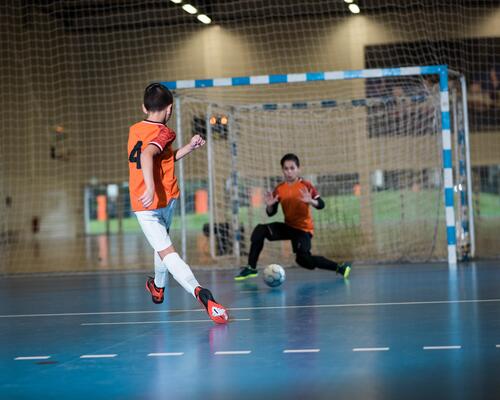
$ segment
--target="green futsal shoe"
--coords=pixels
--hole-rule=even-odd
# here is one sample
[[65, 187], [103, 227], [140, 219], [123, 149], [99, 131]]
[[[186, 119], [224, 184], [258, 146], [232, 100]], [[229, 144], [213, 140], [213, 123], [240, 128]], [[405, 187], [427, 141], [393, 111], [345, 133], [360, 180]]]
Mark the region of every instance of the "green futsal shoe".
[[243, 267], [238, 275], [234, 277], [234, 280], [239, 281], [245, 280], [249, 278], [253, 278], [258, 276], [258, 272], [256, 268], [253, 268], [249, 266], [244, 266], [246, 267]]
[[338, 266], [337, 273], [341, 274], [344, 278], [344, 279], [348, 279], [352, 268], [351, 263], [347, 262], [343, 262]]

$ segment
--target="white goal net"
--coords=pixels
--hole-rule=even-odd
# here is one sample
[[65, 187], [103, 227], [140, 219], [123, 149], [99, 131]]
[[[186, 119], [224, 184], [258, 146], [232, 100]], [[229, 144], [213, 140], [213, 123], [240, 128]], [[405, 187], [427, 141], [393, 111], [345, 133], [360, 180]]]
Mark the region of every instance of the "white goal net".
[[[208, 138], [207, 150], [186, 160], [184, 179], [188, 200], [185, 221], [187, 248], [192, 247], [192, 240], [202, 230], [208, 239], [204, 252], [219, 263], [234, 263], [237, 257], [244, 264], [253, 228], [260, 223], [283, 220], [281, 213], [271, 219], [266, 216], [263, 201], [264, 191], [273, 189], [282, 179], [280, 160], [285, 153], [295, 153], [300, 159], [302, 176], [316, 186], [326, 204], [325, 209], [313, 212], [315, 223], [313, 251], [340, 260], [381, 261], [421, 261], [446, 258], [446, 228], [443, 201], [441, 115], [439, 87], [436, 76], [405, 77], [278, 85], [241, 88], [212, 88], [182, 89], [178, 91], [182, 120], [180, 127], [183, 136], [198, 133]], [[293, 261], [290, 243], [268, 243], [261, 262], [281, 260]], [[452, 117], [457, 131], [464, 122], [456, 118], [460, 104], [460, 87], [454, 83], [451, 87], [453, 110]], [[205, 219], [196, 218], [196, 206], [206, 211]], [[463, 189], [467, 186], [464, 176]]]

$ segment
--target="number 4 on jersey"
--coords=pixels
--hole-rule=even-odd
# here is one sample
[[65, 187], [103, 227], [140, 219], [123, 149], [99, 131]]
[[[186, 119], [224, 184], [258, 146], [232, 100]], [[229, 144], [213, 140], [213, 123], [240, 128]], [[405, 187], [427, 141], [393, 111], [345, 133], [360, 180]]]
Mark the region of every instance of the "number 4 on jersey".
[[129, 158], [129, 162], [133, 163], [137, 163], [136, 164], [137, 169], [141, 169], [141, 160], [140, 158], [141, 154], [141, 150], [143, 142], [142, 141], [138, 141], [133, 148], [130, 153]]

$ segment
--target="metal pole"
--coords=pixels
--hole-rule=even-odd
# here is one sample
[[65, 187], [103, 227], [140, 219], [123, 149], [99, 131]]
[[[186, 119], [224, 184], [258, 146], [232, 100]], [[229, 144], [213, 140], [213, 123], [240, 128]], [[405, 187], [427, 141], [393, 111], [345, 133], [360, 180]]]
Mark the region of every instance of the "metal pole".
[[233, 254], [238, 265], [240, 261], [240, 242], [241, 238], [239, 220], [239, 181], [237, 161], [238, 156], [237, 137], [234, 128], [234, 120], [235, 114], [232, 108], [228, 118], [228, 133], [230, 142], [231, 156], [231, 195], [232, 217], [233, 241]]
[[212, 105], [209, 104], [207, 108], [206, 120], [207, 158], [208, 182], [209, 215], [209, 244], [210, 254], [213, 259], [216, 257], [215, 246], [214, 212], [214, 188], [213, 165], [213, 148], [212, 131], [212, 127], [210, 123], [210, 119], [212, 112]]
[[[187, 230], [186, 223], [186, 214], [185, 185], [184, 166], [184, 162], [182, 158], [179, 162], [179, 178], [180, 200], [181, 226], [181, 252], [183, 260], [187, 261], [187, 238], [186, 234]], [[181, 97], [176, 95], [175, 100], [176, 129], [176, 131], [178, 144], [179, 148], [183, 146], [182, 117], [181, 103]]]
[[456, 245], [456, 233], [455, 220], [454, 199], [453, 176], [453, 172], [452, 168], [453, 164], [452, 157], [450, 123], [449, 100], [448, 75], [448, 68], [442, 65], [439, 70], [439, 79], [441, 104], [440, 105], [441, 113], [443, 160], [444, 194], [447, 239], [448, 249], [448, 264], [450, 268], [456, 267], [457, 262]]
[[475, 255], [475, 232], [474, 215], [472, 195], [472, 177], [471, 170], [470, 151], [469, 128], [468, 114], [467, 95], [467, 89], [465, 77], [464, 75], [460, 75], [460, 80], [462, 92], [462, 100], [464, 124], [464, 129], [466, 153], [466, 167], [467, 187], [467, 191], [469, 215], [469, 231], [471, 247], [471, 257], [473, 258]]
[[465, 237], [464, 226], [462, 222], [463, 214], [463, 209], [461, 199], [461, 190], [460, 192], [461, 185], [460, 160], [460, 138], [459, 119], [457, 99], [457, 95], [456, 90], [451, 90], [450, 93], [451, 101], [450, 106], [454, 112], [450, 116], [453, 120], [452, 138], [454, 142], [454, 162], [458, 171], [456, 175], [456, 181], [454, 184], [454, 189], [458, 196], [459, 197], [456, 205], [457, 211], [455, 216], [459, 219], [455, 225], [458, 229], [457, 236], [459, 247], [456, 249], [461, 260], [463, 256], [462, 247]]

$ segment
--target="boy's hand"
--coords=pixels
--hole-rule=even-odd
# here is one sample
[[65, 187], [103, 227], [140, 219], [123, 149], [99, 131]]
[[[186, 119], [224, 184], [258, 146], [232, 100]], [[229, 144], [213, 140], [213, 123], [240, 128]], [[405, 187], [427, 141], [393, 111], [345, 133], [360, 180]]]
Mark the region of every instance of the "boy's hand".
[[277, 203], [279, 201], [279, 197], [276, 195], [277, 196], [273, 196], [272, 192], [266, 192], [264, 198], [266, 205], [270, 207]]
[[139, 199], [142, 203], [144, 207], [144, 208], [148, 208], [152, 205], [154, 196], [154, 192], [155, 191], [146, 189], [146, 190], [143, 194]]
[[200, 135], [196, 135], [191, 138], [190, 145], [191, 150], [194, 150], [198, 148], [203, 146], [206, 142]]
[[303, 189], [300, 190], [301, 199], [304, 203], [309, 204], [313, 204], [313, 200], [311, 194], [309, 190], [303, 188]]

